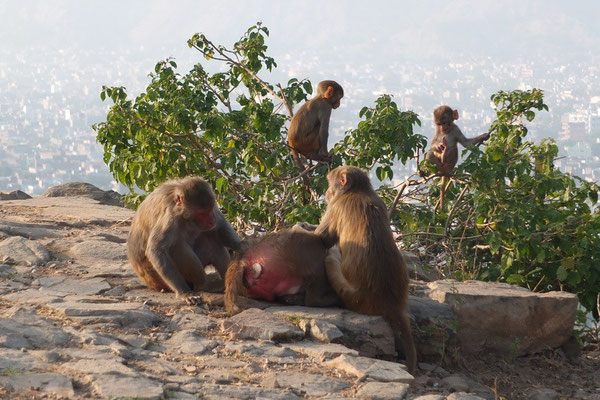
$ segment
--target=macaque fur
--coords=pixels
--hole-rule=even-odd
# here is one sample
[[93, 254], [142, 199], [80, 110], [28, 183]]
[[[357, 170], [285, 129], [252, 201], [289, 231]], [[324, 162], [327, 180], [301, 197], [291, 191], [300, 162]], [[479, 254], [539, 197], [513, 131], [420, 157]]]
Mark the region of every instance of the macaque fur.
[[407, 313], [409, 279], [405, 262], [394, 240], [385, 205], [375, 192], [366, 173], [356, 167], [342, 166], [331, 171], [328, 175], [329, 187], [326, 193], [327, 209], [315, 233], [323, 238], [326, 247], [339, 246], [331, 248], [325, 260], [327, 276], [332, 287], [342, 300], [345, 307], [353, 311], [370, 315], [382, 315], [390, 324], [395, 336], [397, 348], [401, 342], [406, 359], [409, 372], [414, 373], [416, 366], [416, 351], [412, 336], [410, 320]]
[[324, 262], [327, 251], [320, 237], [299, 227], [268, 234], [243, 252], [239, 252], [231, 262], [227, 270], [225, 286], [225, 305], [228, 312], [234, 314], [239, 312], [243, 309], [251, 307], [253, 303], [247, 298], [272, 301], [278, 298], [289, 296], [300, 295], [301, 301], [294, 303], [309, 306], [330, 306], [342, 304], [339, 299], [327, 281]]
[[319, 83], [317, 87], [317, 94], [315, 97], [303, 104], [293, 117], [292, 117], [288, 131], [288, 139], [293, 158], [302, 172], [305, 168], [297, 153], [299, 153], [312, 160], [328, 162], [331, 158], [327, 149], [327, 145], [329, 133], [329, 125], [332, 109], [337, 109], [344, 94], [343, 87], [333, 80], [326, 80]]
[[189, 304], [196, 304], [199, 300], [191, 294], [192, 290], [202, 290], [205, 284], [205, 265], [212, 264], [224, 279], [227, 266], [230, 260], [228, 248], [235, 250], [241, 247], [242, 241], [219, 210], [211, 186], [200, 177], [189, 177], [182, 179], [168, 181], [152, 192], [140, 205], [133, 220], [127, 242], [129, 260], [134, 270], [145, 285], [151, 289], [172, 291]]
[[430, 145], [430, 149], [427, 153], [425, 158], [433, 162], [436, 166], [442, 178], [440, 192], [440, 206], [443, 207], [444, 194], [447, 189], [449, 177], [456, 165], [458, 160], [458, 142], [465, 147], [480, 143], [490, 137], [488, 132], [473, 138], [466, 138], [454, 121], [459, 119], [458, 111], [446, 105], [443, 105], [436, 108], [433, 113], [434, 121], [436, 125], [435, 133]]

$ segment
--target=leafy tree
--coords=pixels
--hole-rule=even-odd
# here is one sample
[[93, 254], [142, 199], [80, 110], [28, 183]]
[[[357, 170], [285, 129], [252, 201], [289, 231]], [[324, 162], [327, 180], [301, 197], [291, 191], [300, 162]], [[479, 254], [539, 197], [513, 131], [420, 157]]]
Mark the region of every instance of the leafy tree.
[[395, 218], [398, 228], [405, 233], [404, 240], [408, 243], [416, 240], [435, 254], [443, 253], [448, 258], [446, 273], [458, 279], [472, 279], [499, 280], [527, 287], [535, 291], [566, 290], [578, 294], [581, 304], [589, 310], [594, 310], [600, 285], [600, 213], [592, 208], [598, 201], [598, 186], [557, 170], [554, 163], [559, 150], [553, 140], [544, 140], [538, 145], [525, 140], [527, 129], [523, 122], [535, 119], [535, 110], [547, 110], [541, 89], [528, 91], [498, 92], [490, 98], [496, 107], [497, 118], [490, 127], [491, 137], [483, 149], [474, 147], [464, 151], [465, 159], [455, 172], [455, 182], [445, 196], [447, 210], [437, 213], [432, 213], [432, 205], [438, 201], [439, 187], [431, 187], [419, 194], [421, 202], [414, 204], [401, 204]]
[[[311, 177], [311, 193], [308, 197], [301, 175], [291, 157], [287, 142], [285, 123], [291, 116], [294, 105], [305, 100], [312, 92], [312, 83], [307, 80], [290, 79], [286, 86], [270, 84], [258, 76], [265, 70], [270, 71], [278, 65], [266, 52], [265, 39], [270, 32], [260, 23], [252, 27], [230, 48], [215, 44], [200, 33], [188, 40], [188, 45], [202, 54], [207, 61], [221, 63], [221, 72], [210, 74], [199, 62], [184, 76], [176, 72], [177, 64], [171, 58], [157, 63], [146, 91], [130, 100], [124, 87], [102, 87], [101, 99], [109, 98], [114, 103], [104, 121], [94, 126], [98, 140], [105, 148], [104, 158], [115, 178], [130, 189], [126, 199], [134, 206], [144, 197], [137, 192], [149, 192], [168, 178], [194, 174], [202, 176], [212, 183], [224, 212], [233, 223], [242, 228], [250, 221], [268, 229], [300, 221], [318, 222], [323, 206], [318, 200], [325, 191], [328, 166], [317, 163], [306, 171]], [[413, 124], [421, 124], [414, 112], [400, 112], [389, 96], [381, 96], [373, 109], [364, 107], [360, 114], [364, 119], [336, 148], [336, 155], [331, 167], [347, 163], [365, 167], [376, 166], [378, 178], [393, 178], [392, 163], [399, 159], [402, 163], [415, 155], [418, 146], [425, 147], [425, 138], [413, 134]]]

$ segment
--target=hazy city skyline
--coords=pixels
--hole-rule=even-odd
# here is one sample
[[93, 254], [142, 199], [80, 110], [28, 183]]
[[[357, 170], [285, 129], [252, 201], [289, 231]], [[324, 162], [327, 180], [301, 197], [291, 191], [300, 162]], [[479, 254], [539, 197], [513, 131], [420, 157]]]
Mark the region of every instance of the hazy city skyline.
[[201, 62], [210, 69], [218, 67], [187, 47], [186, 40], [199, 31], [215, 42], [229, 47], [251, 26], [260, 21], [269, 28], [268, 52], [279, 64], [268, 80], [286, 82], [290, 77], [309, 78], [313, 83], [333, 77], [345, 86], [346, 96], [332, 118], [332, 139], [358, 124], [358, 111], [382, 93], [390, 93], [402, 108], [416, 111], [425, 123], [417, 131], [431, 137], [430, 114], [434, 106], [447, 102], [461, 110], [461, 127], [466, 134], [478, 134], [489, 125], [493, 114], [488, 97], [497, 90], [543, 88], [551, 112], [540, 114], [531, 126], [532, 138], [552, 137], [560, 140], [561, 155], [569, 156], [560, 167], [594, 180], [600, 173], [600, 162], [592, 151], [600, 131], [600, 84], [599, 80], [600, 28], [596, 21], [600, 3], [582, 0], [574, 5], [559, 1], [429, 1], [420, 3], [392, 1], [271, 2], [254, 0], [245, 2], [149, 1], [0, 1], [0, 141], [0, 190], [22, 189], [37, 194], [50, 185], [81, 179], [109, 190], [112, 178], [102, 160], [102, 148], [96, 141], [91, 125], [104, 119], [109, 102], [100, 102], [99, 93], [102, 85], [124, 85], [132, 98], [144, 89], [156, 61], [174, 56], [183, 75], [194, 63]]

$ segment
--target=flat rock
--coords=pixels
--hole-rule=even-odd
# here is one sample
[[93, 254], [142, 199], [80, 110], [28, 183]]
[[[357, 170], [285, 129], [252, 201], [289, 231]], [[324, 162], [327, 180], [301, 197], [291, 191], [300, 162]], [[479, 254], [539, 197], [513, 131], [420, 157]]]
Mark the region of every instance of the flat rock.
[[67, 253], [77, 261], [84, 261], [81, 263], [92, 260], [97, 262], [98, 260], [115, 261], [126, 260], [127, 257], [126, 252], [126, 247], [123, 243], [118, 243], [102, 240], [87, 240], [73, 245]]
[[203, 331], [210, 330], [216, 327], [216, 323], [210, 318], [202, 314], [195, 313], [194, 310], [190, 312], [179, 312], [173, 316], [169, 325], [169, 330], [190, 330]]
[[299, 323], [299, 327], [308, 335], [312, 338], [326, 343], [331, 343], [343, 337], [344, 335], [340, 329], [332, 323], [322, 320], [317, 320], [313, 319], [309, 320], [304, 319]]
[[355, 313], [346, 309], [332, 308], [316, 308], [297, 306], [292, 307], [269, 307], [264, 311], [282, 316], [299, 324], [304, 319], [310, 322], [311, 320], [327, 322], [337, 327], [344, 335], [335, 340], [349, 348], [357, 350], [362, 355], [368, 357], [374, 357], [381, 356], [394, 357], [396, 354], [393, 333], [388, 323], [381, 316], [371, 316]]
[[134, 211], [126, 208], [106, 205], [102, 205], [96, 200], [84, 197], [50, 197], [38, 196], [33, 198], [24, 200], [11, 200], [3, 201], [0, 206], [10, 214], [17, 214], [25, 216], [29, 215], [37, 217], [35, 219], [58, 221], [79, 225], [81, 223], [105, 226], [109, 226], [115, 223], [126, 221], [133, 217]]
[[50, 255], [44, 246], [35, 241], [29, 240], [23, 237], [17, 236], [10, 237], [0, 242], [0, 259], [4, 257], [9, 257], [17, 263], [23, 263], [31, 265], [40, 265], [44, 264], [50, 260]]
[[207, 339], [199, 337], [193, 330], [185, 330], [174, 333], [172, 337], [165, 343], [169, 348], [173, 348], [178, 353], [199, 355], [207, 353], [216, 347], [219, 343], [214, 340]]
[[0, 352], [0, 370], [14, 370], [15, 372], [24, 371], [30, 371], [34, 369], [42, 369], [49, 368], [51, 364], [49, 364], [21, 351], [8, 348], [2, 348]]
[[158, 400], [162, 398], [164, 392], [161, 383], [142, 376], [127, 376], [106, 374], [108, 375], [99, 375], [93, 376], [92, 381], [93, 386], [100, 395], [106, 398], [124, 398]]
[[326, 344], [307, 341], [303, 341], [301, 342], [286, 344], [284, 346], [296, 352], [304, 354], [318, 360], [326, 360], [335, 358], [341, 355], [358, 356], [359, 354], [357, 350], [350, 349], [343, 345], [330, 343]]
[[4, 318], [0, 319], [0, 346], [15, 349], [27, 348], [28, 349], [61, 347], [66, 345], [73, 337], [57, 327], [51, 322], [40, 316], [34, 311], [20, 307], [13, 309], [8, 318]]
[[436, 394], [429, 394], [421, 396], [420, 396], [413, 399], [414, 400], [445, 400], [445, 396], [440, 395]]
[[75, 395], [72, 383], [70, 379], [62, 375], [51, 373], [40, 373], [38, 374], [19, 374], [7, 376], [0, 376], [0, 385], [12, 391], [18, 392], [33, 389], [63, 397], [72, 397]]
[[56, 225], [47, 224], [24, 223], [15, 221], [1, 220], [0, 218], [0, 232], [4, 232], [8, 236], [20, 236], [31, 239], [56, 238], [62, 236]]
[[65, 363], [61, 366], [65, 368], [80, 372], [95, 374], [101, 374], [105, 375], [112, 374], [121, 374], [134, 376], [138, 374], [136, 371], [124, 365], [116, 356], [111, 359], [83, 359]]
[[406, 395], [410, 386], [409, 384], [394, 382], [368, 382], [357, 391], [357, 395], [359, 398], [363, 398], [375, 400], [380, 400], [403, 399]]
[[268, 342], [225, 342], [224, 349], [227, 351], [254, 357], [276, 363], [294, 363], [298, 353], [286, 345], [278, 346]]
[[436, 301], [450, 305], [458, 323], [457, 337], [461, 351], [471, 353], [489, 350], [508, 355], [518, 356], [536, 352], [548, 348], [555, 348], [566, 342], [572, 334], [578, 302], [575, 294], [563, 292], [534, 293], [526, 289], [503, 283], [490, 283], [475, 281], [460, 282], [450, 281], [437, 281], [427, 285], [431, 288], [430, 297]]
[[485, 399], [479, 396], [472, 394], [464, 392], [455, 392], [446, 397], [446, 400], [485, 400]]
[[431, 299], [427, 297], [420, 297], [409, 295], [408, 313], [412, 317], [414, 324], [418, 329], [413, 329], [413, 335], [418, 354], [421, 359], [433, 358], [437, 359], [441, 348], [448, 349], [456, 345], [456, 319], [449, 305]]
[[112, 323], [123, 327], [138, 328], [142, 328], [154, 325], [160, 321], [160, 317], [154, 313], [147, 307], [141, 303], [111, 302], [91, 302], [98, 300], [94, 298], [88, 299], [84, 298], [79, 300], [74, 300], [50, 304], [48, 305], [54, 309], [61, 312], [67, 317], [86, 323]]
[[275, 388], [290, 388], [297, 392], [301, 392], [311, 397], [317, 397], [336, 392], [348, 388], [350, 384], [340, 380], [327, 377], [322, 375], [318, 375], [294, 372], [272, 372], [265, 375], [261, 383], [266, 387]]
[[414, 377], [405, 370], [405, 366], [401, 364], [388, 361], [378, 360], [365, 357], [358, 357], [342, 355], [334, 359], [326, 362], [323, 365], [333, 369], [337, 369], [358, 377], [359, 379], [370, 378], [377, 381], [386, 382], [397, 382], [410, 384], [414, 381]]
[[285, 321], [286, 319], [258, 309], [252, 308], [242, 312], [223, 321], [222, 326], [223, 330], [227, 332], [231, 332], [235, 338], [242, 339], [256, 339], [282, 341], [300, 340], [304, 337], [305, 333], [295, 325]]
[[69, 294], [65, 292], [48, 291], [48, 289], [34, 288], [30, 288], [28, 289], [19, 291], [3, 296], [5, 299], [21, 303], [42, 304], [46, 304], [58, 302], [62, 302], [64, 297], [65, 297]]
[[214, 384], [202, 384], [195, 393], [199, 398], [206, 399], [212, 399], [216, 400], [225, 399], [235, 399], [246, 400], [261, 399], [290, 400], [299, 399], [299, 397], [292, 392], [287, 390], [268, 389], [252, 386], [238, 386]]
[[44, 277], [40, 278], [40, 291], [60, 292], [69, 294], [82, 295], [94, 295], [111, 288], [104, 278], [80, 279], [76, 279], [63, 276], [51, 276], [49, 277]]

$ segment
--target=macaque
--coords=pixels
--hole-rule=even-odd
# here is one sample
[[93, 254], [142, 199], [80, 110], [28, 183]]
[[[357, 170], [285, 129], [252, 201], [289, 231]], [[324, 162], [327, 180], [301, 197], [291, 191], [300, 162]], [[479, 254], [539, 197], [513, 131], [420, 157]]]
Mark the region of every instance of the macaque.
[[343, 88], [336, 82], [332, 80], [327, 80], [319, 83], [317, 87], [317, 96], [303, 104], [294, 116], [292, 117], [288, 131], [288, 138], [291, 149], [292, 155], [300, 170], [303, 172], [305, 168], [297, 153], [302, 154], [309, 159], [319, 161], [329, 162], [332, 158], [327, 149], [327, 145], [329, 133], [329, 123], [332, 109], [337, 109], [344, 94]]
[[231, 262], [227, 270], [225, 285], [225, 306], [229, 313], [234, 314], [252, 306], [253, 302], [247, 298], [270, 301], [285, 298], [287, 303], [310, 306], [330, 306], [342, 304], [327, 280], [324, 261], [327, 251], [320, 237], [295, 225], [292, 229], [268, 234], [244, 251], [237, 254]]
[[444, 105], [436, 108], [433, 113], [436, 128], [434, 136], [431, 142], [430, 150], [427, 153], [425, 158], [433, 162], [438, 169], [442, 177], [440, 196], [440, 207], [443, 207], [444, 194], [449, 184], [448, 180], [458, 160], [458, 143], [460, 143], [465, 147], [475, 144], [479, 144], [489, 138], [489, 133], [485, 133], [473, 138], [466, 138], [462, 133], [458, 126], [453, 122], [459, 118], [458, 111], [451, 108], [448, 106]]
[[230, 259], [228, 249], [237, 250], [242, 246], [242, 241], [217, 207], [214, 194], [210, 185], [200, 177], [188, 177], [183, 179], [167, 181], [155, 190], [141, 203], [133, 220], [127, 242], [129, 260], [136, 273], [149, 289], [171, 291], [190, 305], [196, 304], [200, 301], [198, 296], [193, 295], [192, 290], [202, 290], [205, 283], [205, 266], [212, 263], [223, 279]]
[[325, 259], [326, 271], [330, 284], [341, 299], [345, 307], [353, 311], [370, 315], [381, 315], [388, 321], [395, 335], [396, 348], [401, 342], [409, 372], [414, 373], [416, 366], [416, 351], [411, 331], [411, 324], [407, 312], [409, 278], [405, 262], [395, 243], [391, 229], [386, 206], [375, 192], [366, 173], [356, 167], [342, 166], [331, 171], [327, 177], [329, 185], [326, 195], [327, 209], [314, 234], [321, 236], [327, 248], [340, 244], [330, 249]]

